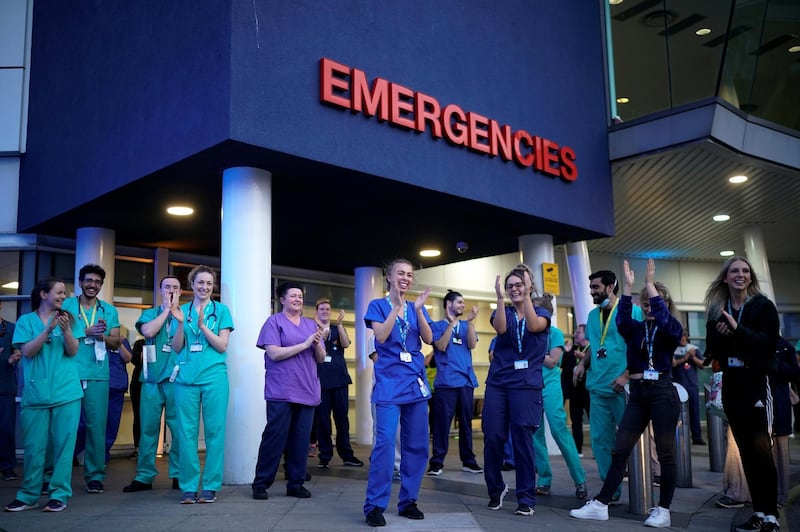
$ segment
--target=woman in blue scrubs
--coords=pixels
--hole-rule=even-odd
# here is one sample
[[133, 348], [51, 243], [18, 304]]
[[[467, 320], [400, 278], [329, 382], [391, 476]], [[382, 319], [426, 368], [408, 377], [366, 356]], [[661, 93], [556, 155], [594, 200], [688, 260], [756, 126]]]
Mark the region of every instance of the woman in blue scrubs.
[[371, 456], [366, 498], [363, 510], [369, 526], [385, 526], [386, 522], [383, 516], [391, 497], [392, 476], [397, 428], [400, 422], [401, 460], [400, 468], [401, 484], [398, 505], [399, 516], [417, 520], [425, 518], [416, 503], [420, 485], [426, 469], [429, 442], [427, 402], [431, 395], [426, 379], [422, 341], [430, 345], [432, 341], [431, 319], [423, 306], [431, 290], [427, 287], [413, 304], [404, 300], [414, 278], [414, 267], [406, 259], [396, 259], [386, 268], [387, 297], [370, 301], [364, 320], [367, 327], [373, 329], [377, 354], [374, 367], [375, 383], [372, 395], [375, 411], [376, 434]]
[[[548, 345], [548, 330], [550, 323], [550, 312], [534, 306], [531, 298], [534, 288], [530, 269], [524, 265], [519, 265], [505, 276], [504, 280], [498, 275], [496, 279], [497, 310], [493, 314], [491, 322], [497, 334], [497, 340], [486, 383], [482, 425], [484, 436], [484, 475], [490, 499], [488, 509], [499, 510], [508, 491], [502, 476], [503, 448], [510, 434], [512, 440], [516, 471], [517, 515], [533, 515], [535, 503], [535, 477], [533, 435], [541, 423], [543, 378], [542, 366]], [[505, 306], [505, 294], [511, 299], [512, 306]]]
[[46, 512], [59, 512], [64, 510], [71, 495], [72, 461], [83, 394], [78, 374], [78, 365], [74, 357], [79, 347], [78, 339], [84, 337], [83, 328], [72, 315], [61, 308], [66, 297], [65, 284], [59, 279], [48, 278], [38, 281], [30, 296], [33, 312], [23, 315], [17, 322], [12, 343], [14, 348], [21, 350], [24, 380], [21, 415], [25, 451], [24, 480], [15, 500], [4, 508], [8, 513], [37, 508], [44, 476], [45, 456], [48, 446], [51, 450], [53, 469], [49, 483], [50, 499], [42, 510]]

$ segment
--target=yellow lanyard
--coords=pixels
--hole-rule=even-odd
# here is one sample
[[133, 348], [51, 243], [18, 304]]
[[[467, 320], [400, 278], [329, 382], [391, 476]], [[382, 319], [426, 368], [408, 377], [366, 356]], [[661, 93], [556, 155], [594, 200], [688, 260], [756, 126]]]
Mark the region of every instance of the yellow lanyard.
[[97, 308], [97, 304], [93, 305], [91, 321], [88, 320], [86, 313], [84, 309], [79, 300], [79, 309], [84, 321], [87, 323], [87, 327], [93, 327], [96, 316]]
[[601, 347], [605, 345], [605, 339], [607, 335], [610, 324], [615, 310], [619, 302], [619, 299], [617, 299], [614, 304], [608, 316], [608, 318], [604, 323], [603, 316], [603, 312], [600, 308], [599, 318], [602, 331], [600, 342]]

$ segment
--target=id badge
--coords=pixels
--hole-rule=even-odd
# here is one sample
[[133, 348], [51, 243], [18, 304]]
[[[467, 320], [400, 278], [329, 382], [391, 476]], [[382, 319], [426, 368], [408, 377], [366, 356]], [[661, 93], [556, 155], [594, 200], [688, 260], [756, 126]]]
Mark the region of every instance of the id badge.
[[202, 344], [198, 343], [193, 343], [190, 347], [190, 352], [202, 352], [203, 348]]
[[143, 346], [143, 352], [147, 363], [154, 363], [156, 360], [155, 346], [151, 344], [152, 345], [147, 345]]
[[171, 345], [169, 344], [164, 344], [162, 347], [162, 352], [169, 353], [171, 353], [173, 350]]
[[418, 377], [418, 382], [419, 386], [422, 396], [426, 398], [430, 396], [430, 392], [427, 385], [422, 379]]
[[412, 362], [412, 356], [409, 352], [405, 351], [400, 352], [400, 357], [401, 361], [408, 363]]
[[104, 341], [94, 341], [94, 349], [96, 361], [100, 362], [104, 361], [106, 357], [106, 353], [107, 349]]
[[729, 357], [728, 360], [728, 366], [731, 367], [743, 367], [745, 366], [744, 362], [740, 359], [736, 357]]
[[462, 345], [463, 342], [461, 338], [453, 337], [453, 343], [457, 345]]
[[659, 372], [653, 369], [648, 369], [644, 371], [643, 375], [643, 379], [646, 380], [655, 381], [659, 380], [660, 374], [659, 376]]
[[332, 361], [332, 357], [330, 355], [326, 355], [324, 358], [324, 362], [327, 363], [333, 362]]
[[515, 360], [514, 363], [514, 369], [517, 370], [521, 370], [528, 369], [528, 361], [526, 360]]
[[84, 338], [84, 342], [86, 345], [90, 345], [95, 343], [95, 341], [94, 337], [86, 337]]

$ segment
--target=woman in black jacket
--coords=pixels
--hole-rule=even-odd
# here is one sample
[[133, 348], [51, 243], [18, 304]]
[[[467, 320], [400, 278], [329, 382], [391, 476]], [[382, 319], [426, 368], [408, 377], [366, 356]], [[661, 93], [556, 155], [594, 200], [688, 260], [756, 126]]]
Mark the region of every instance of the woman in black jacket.
[[778, 530], [777, 515], [777, 475], [771, 449], [772, 398], [770, 394], [767, 373], [775, 368], [775, 353], [779, 330], [779, 319], [775, 305], [760, 292], [757, 277], [750, 264], [744, 257], [733, 257], [727, 260], [706, 293], [707, 317], [707, 346], [706, 355], [712, 358], [723, 372], [723, 407], [735, 440], [740, 449], [743, 467], [752, 496], [754, 513], [747, 522], [737, 526], [735, 530], [750, 530], [771, 531]]

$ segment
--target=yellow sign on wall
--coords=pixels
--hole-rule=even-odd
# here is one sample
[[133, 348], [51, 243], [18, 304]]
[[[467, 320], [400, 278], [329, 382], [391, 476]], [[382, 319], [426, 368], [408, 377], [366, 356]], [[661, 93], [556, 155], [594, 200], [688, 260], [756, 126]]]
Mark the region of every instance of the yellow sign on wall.
[[556, 296], [560, 295], [559, 290], [559, 282], [558, 265], [554, 263], [542, 263], [543, 291], [551, 293]]

